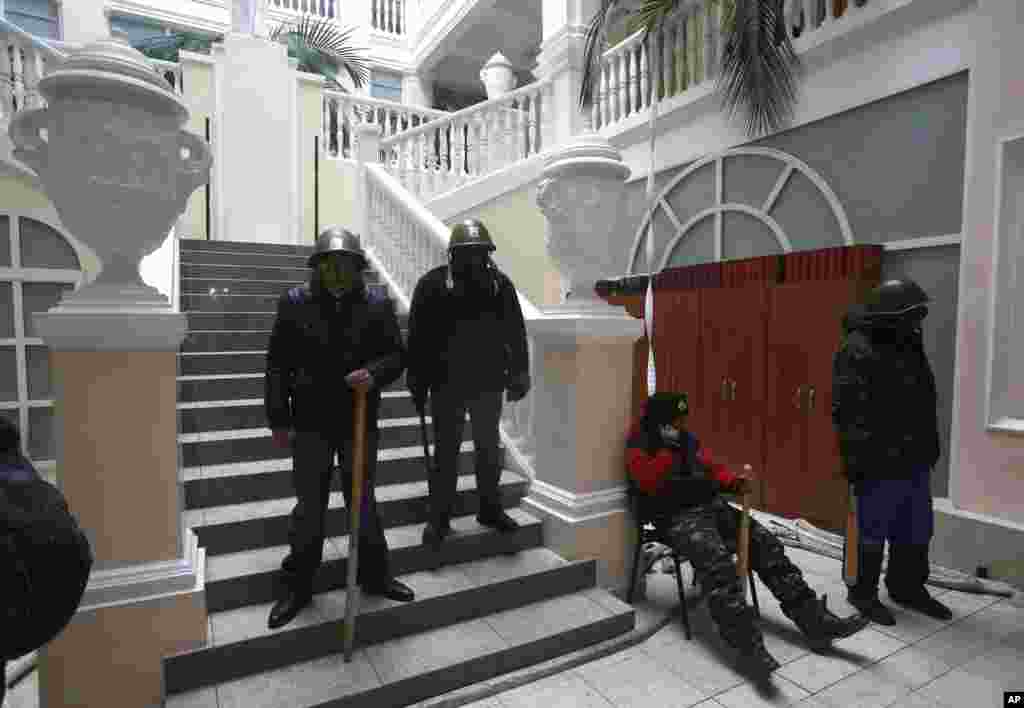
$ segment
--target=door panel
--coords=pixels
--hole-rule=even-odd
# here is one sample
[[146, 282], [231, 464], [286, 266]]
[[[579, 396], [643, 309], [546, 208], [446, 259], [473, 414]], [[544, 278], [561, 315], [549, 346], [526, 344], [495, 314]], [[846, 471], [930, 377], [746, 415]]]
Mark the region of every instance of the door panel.
[[802, 317], [795, 317], [793, 313], [801, 312], [806, 294], [799, 283], [794, 285], [780, 285], [768, 289], [769, 309], [766, 360], [768, 375], [769, 401], [765, 408], [766, 414], [765, 429], [766, 433], [765, 508], [769, 512], [792, 517], [800, 517], [806, 488], [804, 476], [807, 460], [806, 433], [807, 348], [804, 344], [806, 332]]
[[736, 472], [740, 471], [744, 464], [750, 464], [759, 480], [764, 474], [764, 451], [765, 355], [766, 317], [766, 289], [759, 284], [747, 287], [731, 289], [727, 298], [730, 344], [728, 364], [728, 377], [730, 381], [730, 399], [727, 405], [729, 444], [724, 457]]
[[701, 371], [702, 366], [700, 300], [699, 290], [668, 290], [658, 293], [655, 298], [654, 339], [658, 391], [687, 392], [691, 410], [687, 426], [700, 438], [706, 431], [709, 419], [703, 404], [705, 397]]
[[701, 342], [703, 403], [701, 412], [703, 429], [697, 432], [703, 444], [724, 461], [731, 441], [728, 404], [724, 390], [729, 373], [729, 366], [733, 344], [729, 322], [730, 290], [722, 288], [711, 288], [700, 291]]

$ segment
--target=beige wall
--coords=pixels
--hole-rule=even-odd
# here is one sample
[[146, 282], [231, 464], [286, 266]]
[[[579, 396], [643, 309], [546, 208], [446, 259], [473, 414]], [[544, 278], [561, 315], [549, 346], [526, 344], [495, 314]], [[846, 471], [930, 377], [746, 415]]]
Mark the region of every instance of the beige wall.
[[560, 300], [560, 275], [547, 253], [544, 241], [546, 220], [535, 203], [536, 185], [531, 183], [447, 220], [450, 225], [467, 218], [478, 218], [487, 226], [497, 247], [494, 259], [498, 265], [513, 281], [519, 290], [536, 306], [559, 304]]
[[[190, 118], [186, 125], [186, 129], [201, 137], [205, 137], [205, 119], [214, 115], [214, 102], [213, 65], [201, 60], [191, 60], [186, 53], [181, 58], [185, 102], [190, 112]], [[195, 190], [189, 199], [181, 221], [180, 238], [207, 239], [205, 217], [206, 186]]]
[[359, 228], [356, 198], [356, 162], [349, 160], [329, 158], [320, 161], [320, 229], [335, 225], [357, 232]]

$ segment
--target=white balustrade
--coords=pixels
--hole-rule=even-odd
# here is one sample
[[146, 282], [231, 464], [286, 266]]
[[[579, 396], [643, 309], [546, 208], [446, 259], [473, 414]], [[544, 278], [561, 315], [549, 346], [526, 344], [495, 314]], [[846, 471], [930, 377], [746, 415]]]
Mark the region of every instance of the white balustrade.
[[[450, 115], [445, 111], [412, 106], [370, 97], [325, 90], [323, 97], [322, 133], [325, 137], [323, 149], [326, 155], [335, 157], [354, 158], [357, 145], [355, 126], [363, 122], [381, 124], [383, 138], [391, 137], [418, 127], [430, 121]], [[396, 163], [400, 158], [398, 153], [382, 156], [388, 163]]]
[[371, 12], [371, 26], [377, 31], [395, 35], [404, 35], [409, 34], [407, 23], [407, 10], [408, 0], [370, 0]]
[[318, 18], [327, 19], [337, 19], [339, 0], [268, 0], [268, 8], [292, 15], [311, 15]]
[[[609, 126], [649, 109], [651, 100], [663, 100], [680, 95], [694, 87], [717, 78], [720, 73], [725, 43], [723, 28], [724, 13], [723, 0], [697, 0], [685, 6], [644, 42], [644, 30], [638, 31], [604, 53], [596, 76], [591, 116], [595, 129]], [[784, 21], [791, 38], [796, 39], [862, 10], [868, 0], [784, 0]], [[648, 53], [651, 60], [648, 68]]]
[[541, 123], [549, 119], [551, 97], [549, 80], [530, 84], [502, 96], [432, 120], [419, 127], [385, 137], [381, 142], [382, 151], [391, 157], [383, 162], [388, 170], [420, 199], [428, 199], [539, 153], [546, 147], [541, 144]]
[[15, 113], [23, 110], [44, 107], [45, 101], [35, 88], [45, 72], [63, 60], [65, 54], [0, 16], [0, 37], [2, 41], [0, 48], [0, 120], [9, 121]]

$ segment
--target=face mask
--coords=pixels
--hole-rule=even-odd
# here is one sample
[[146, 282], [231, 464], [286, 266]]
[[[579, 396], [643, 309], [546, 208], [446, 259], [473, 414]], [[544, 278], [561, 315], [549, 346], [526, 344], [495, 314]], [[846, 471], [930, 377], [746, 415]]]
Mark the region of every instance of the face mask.
[[338, 298], [351, 291], [356, 287], [358, 280], [356, 269], [352, 263], [328, 258], [321, 261], [318, 265], [318, 272], [321, 284], [332, 296]]

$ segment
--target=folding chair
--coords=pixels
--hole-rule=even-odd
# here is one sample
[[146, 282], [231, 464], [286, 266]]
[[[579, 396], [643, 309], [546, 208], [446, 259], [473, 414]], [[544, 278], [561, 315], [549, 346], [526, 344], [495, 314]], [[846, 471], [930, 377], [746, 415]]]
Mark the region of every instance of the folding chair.
[[[670, 557], [673, 563], [681, 607], [682, 620], [687, 640], [692, 638], [681, 572], [681, 564], [691, 562], [684, 554], [677, 552], [670, 542], [665, 532], [661, 530], [650, 516], [644, 514], [642, 495], [632, 479], [627, 476], [628, 494], [637, 528], [637, 543], [635, 548], [631, 579], [627, 596], [627, 603], [632, 604], [636, 584], [638, 580], [643, 546], [652, 542], [662, 544], [670, 550], [665, 554], [660, 554], [650, 561], [643, 570], [643, 575], [648, 572], [654, 563], [666, 556]], [[760, 612], [752, 568], [748, 568], [749, 584], [752, 602], [758, 617]], [[723, 539], [731, 553], [736, 554], [736, 541], [732, 539]], [[696, 587], [698, 580], [695, 568], [693, 585]]]

